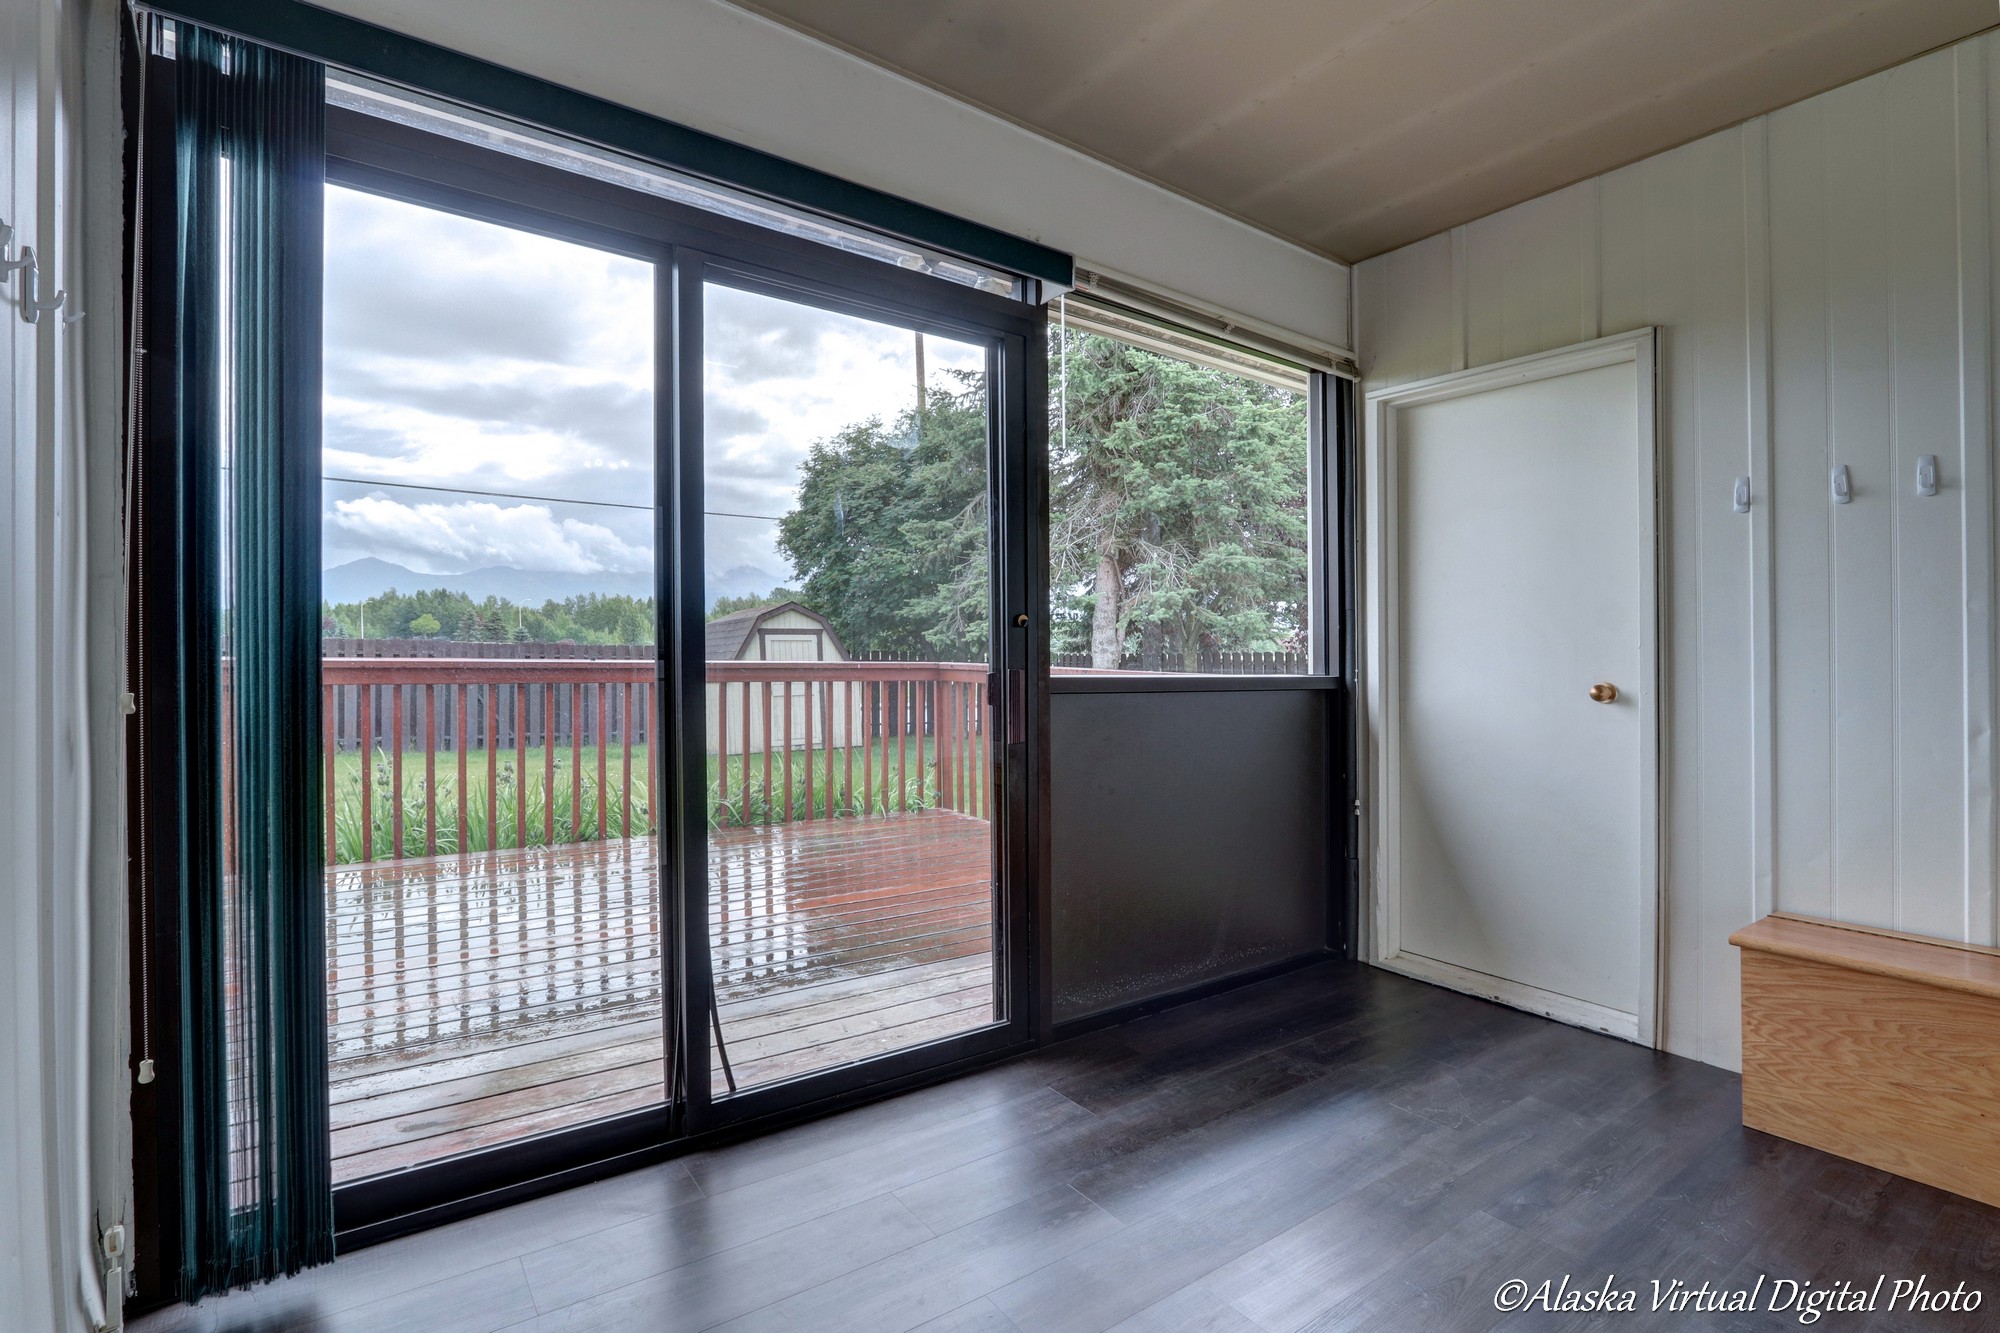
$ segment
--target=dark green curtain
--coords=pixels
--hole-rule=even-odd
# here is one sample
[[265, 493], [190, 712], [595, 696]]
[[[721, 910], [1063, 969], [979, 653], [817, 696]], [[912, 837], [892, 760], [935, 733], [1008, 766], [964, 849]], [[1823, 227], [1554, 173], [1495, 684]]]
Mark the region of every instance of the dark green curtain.
[[170, 368], [172, 409], [179, 495], [180, 913], [179, 969], [180, 1277], [183, 1300], [291, 1273], [333, 1257], [325, 1002], [318, 609], [324, 67], [308, 61], [182, 23], [173, 28], [172, 87], [174, 210], [174, 274], [151, 274], [149, 299], [174, 299]]

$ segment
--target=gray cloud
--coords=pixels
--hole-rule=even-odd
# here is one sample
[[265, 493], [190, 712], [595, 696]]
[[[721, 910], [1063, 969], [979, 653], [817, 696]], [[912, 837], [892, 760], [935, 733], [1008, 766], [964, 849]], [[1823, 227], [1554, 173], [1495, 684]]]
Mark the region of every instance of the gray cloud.
[[812, 363], [823, 338], [842, 330], [843, 324], [861, 323], [841, 315], [763, 295], [711, 284], [704, 292], [704, 357], [709, 366], [726, 368], [732, 378], [750, 380], [796, 377], [800, 367]]
[[442, 413], [490, 424], [534, 425], [596, 438], [624, 439], [629, 452], [641, 441], [649, 449], [653, 427], [653, 397], [652, 390], [612, 381], [597, 383], [541, 382], [532, 377], [496, 382], [440, 380], [429, 375], [417, 378], [391, 372], [378, 358], [363, 366], [339, 366], [329, 361], [327, 377], [339, 395]]
[[[654, 454], [653, 274], [645, 262], [332, 186], [328, 190], [325, 447], [326, 471], [368, 483], [327, 486], [325, 528], [327, 564], [372, 555], [440, 575], [491, 564], [572, 573], [628, 574], [651, 565]], [[706, 509], [775, 516], [791, 509], [803, 460], [814, 442], [869, 417], [890, 420], [914, 399], [914, 336], [906, 330], [761, 295], [712, 286], [705, 295]], [[769, 521], [713, 518], [706, 534], [708, 568], [792, 577]], [[925, 350], [933, 384], [951, 368], [982, 365], [980, 348], [930, 337]], [[578, 499], [638, 505], [640, 509], [611, 509], [562, 503]], [[530, 496], [529, 502], [465, 494], [474, 490]]]
[[704, 429], [710, 446], [742, 436], [760, 436], [769, 431], [771, 424], [767, 414], [753, 406], [737, 403], [711, 401], [704, 404]]
[[792, 506], [794, 492], [790, 484], [760, 485], [752, 484], [728, 477], [710, 479], [705, 488], [704, 508], [711, 511], [781, 518]]
[[[458, 383], [409, 378], [376, 368], [353, 372], [328, 367], [325, 439], [329, 450], [381, 459], [384, 469], [402, 480], [490, 487], [523, 470], [545, 474], [550, 493], [575, 498], [622, 498], [632, 484], [643, 484], [654, 468], [654, 405], [651, 392], [615, 383], [585, 385], [548, 382], [532, 377], [505, 383]], [[443, 429], [506, 441], [489, 454], [429, 456], [426, 447]]]
[[364, 346], [379, 355], [412, 356], [438, 364], [508, 360], [571, 361], [589, 344], [589, 311], [562, 282], [597, 264], [590, 252], [513, 229], [340, 187], [327, 189], [328, 264], [324, 324], [328, 347]]
[[492, 566], [580, 573], [643, 573], [653, 568], [649, 513], [626, 515], [600, 509], [394, 493], [380, 489], [343, 488], [349, 493], [329, 496], [326, 515], [326, 541], [343, 552], [372, 555], [427, 573], [454, 573]]

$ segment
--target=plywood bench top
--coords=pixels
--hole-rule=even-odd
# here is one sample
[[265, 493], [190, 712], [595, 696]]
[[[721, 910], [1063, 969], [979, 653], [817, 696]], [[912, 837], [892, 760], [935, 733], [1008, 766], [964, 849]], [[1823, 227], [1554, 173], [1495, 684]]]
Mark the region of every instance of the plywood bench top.
[[1739, 948], [1784, 956], [2000, 1000], [2000, 949], [1780, 913], [1768, 916], [1730, 935], [1730, 942]]

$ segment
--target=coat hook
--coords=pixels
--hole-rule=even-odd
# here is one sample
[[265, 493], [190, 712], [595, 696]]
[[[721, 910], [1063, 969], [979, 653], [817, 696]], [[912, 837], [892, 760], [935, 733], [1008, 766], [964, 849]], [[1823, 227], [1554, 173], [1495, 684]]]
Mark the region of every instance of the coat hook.
[[0, 279], [17, 270], [25, 267], [32, 262], [30, 250], [23, 246], [23, 256], [11, 259], [5, 257], [5, 252], [14, 235], [14, 227], [4, 222], [0, 222]]
[[28, 324], [37, 324], [41, 313], [54, 311], [60, 308], [66, 300], [66, 291], [58, 289], [51, 300], [42, 300], [38, 294], [39, 272], [31, 246], [23, 246], [21, 250], [22, 270], [22, 286], [20, 296], [21, 317]]

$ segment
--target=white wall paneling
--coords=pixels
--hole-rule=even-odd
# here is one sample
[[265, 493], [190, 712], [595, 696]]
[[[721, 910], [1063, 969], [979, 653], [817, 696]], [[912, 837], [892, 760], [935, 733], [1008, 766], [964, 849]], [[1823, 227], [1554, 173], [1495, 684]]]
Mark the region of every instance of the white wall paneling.
[[[1982, 943], [1995, 943], [1993, 250], [2000, 221], [2000, 105], [1991, 78], [1998, 36], [1986, 35], [1368, 262], [1355, 271], [1361, 360], [1369, 390], [1654, 324], [1662, 330], [1660, 428], [1663, 453], [1667, 798], [1665, 1042], [1669, 1049], [1730, 1067], [1739, 1061], [1738, 984], [1729, 931], [1774, 908]], [[1917, 458], [1940, 457], [1940, 494], [1916, 493]], [[1830, 504], [1830, 471], [1849, 468], [1854, 502]], [[1732, 512], [1732, 484], [1751, 477], [1750, 513]]]
[[[129, 1084], [119, 1033], [124, 1019], [122, 840], [117, 816], [124, 780], [116, 759], [124, 725], [117, 709], [117, 583], [102, 603], [102, 573], [116, 570], [116, 521], [93, 530], [84, 512], [116, 514], [117, 392], [85, 394], [87, 343], [101, 328], [117, 364], [120, 206], [116, 80], [86, 88], [85, 70], [114, 71], [120, 7], [105, 0], [0, 0], [0, 218], [15, 228], [10, 258], [34, 248], [42, 300], [64, 291], [63, 304], [25, 321], [19, 273], [0, 283], [0, 734], [7, 735], [9, 763], [0, 772], [0, 862], [8, 872], [0, 897], [0, 1327], [79, 1333], [105, 1327], [122, 1294], [126, 1255], [121, 1235], [115, 1258], [104, 1237], [123, 1222], [131, 1174], [126, 1112]], [[110, 280], [86, 240], [81, 145], [86, 123], [110, 111], [99, 161], [115, 175], [94, 240], [105, 244]], [[109, 410], [112, 427], [91, 458], [83, 419]], [[85, 497], [85, 475], [113, 479], [97, 496]], [[96, 291], [111, 292], [104, 307], [89, 304]]]

